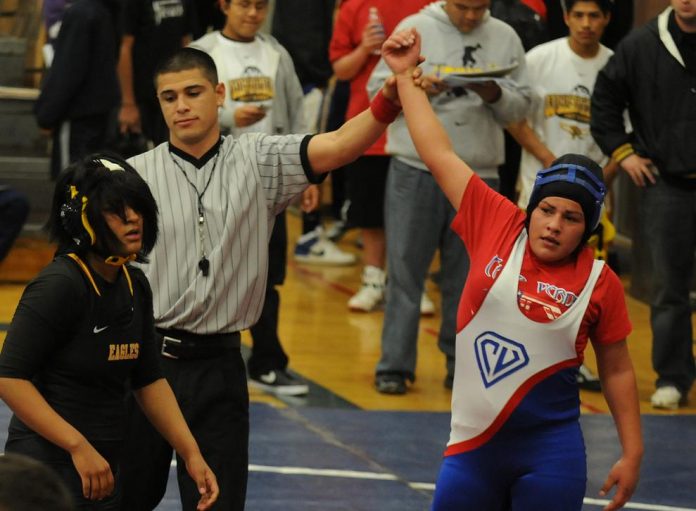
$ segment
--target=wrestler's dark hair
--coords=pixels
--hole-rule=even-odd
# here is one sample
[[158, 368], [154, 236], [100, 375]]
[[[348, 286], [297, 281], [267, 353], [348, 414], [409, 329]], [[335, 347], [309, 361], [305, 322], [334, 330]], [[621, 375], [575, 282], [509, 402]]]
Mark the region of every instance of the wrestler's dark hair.
[[579, 2], [593, 2], [598, 6], [605, 16], [611, 13], [614, 4], [613, 0], [561, 0], [561, 5], [565, 14], [571, 11], [575, 4]]
[[49, 467], [38, 461], [23, 455], [12, 453], [6, 453], [0, 456], [0, 509], [4, 511], [42, 511], [46, 510], [57, 511], [73, 511], [75, 507], [69, 492], [61, 478]]
[[160, 60], [155, 69], [153, 77], [154, 81], [155, 89], [157, 89], [157, 81], [160, 75], [168, 73], [172, 73], [196, 69], [200, 69], [207, 80], [214, 86], [218, 85], [218, 75], [216, 66], [214, 60], [206, 52], [190, 47], [184, 47], [176, 50]]
[[109, 154], [101, 153], [88, 156], [68, 166], [57, 178], [48, 224], [48, 228], [51, 239], [58, 243], [58, 253], [74, 252], [81, 256], [90, 250], [107, 257], [113, 254], [119, 242], [111, 229], [106, 222], [103, 212], [117, 213], [126, 222], [125, 209], [127, 205], [143, 217], [142, 249], [135, 260], [146, 263], [146, 257], [154, 247], [158, 234], [158, 210], [156, 202], [147, 184], [132, 166], [120, 157]]

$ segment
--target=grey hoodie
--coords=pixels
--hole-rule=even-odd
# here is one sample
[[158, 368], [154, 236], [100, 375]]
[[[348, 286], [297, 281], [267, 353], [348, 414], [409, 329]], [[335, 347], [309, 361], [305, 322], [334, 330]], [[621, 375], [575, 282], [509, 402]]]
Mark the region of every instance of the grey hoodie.
[[[455, 152], [471, 166], [482, 178], [497, 178], [497, 168], [504, 160], [503, 126], [524, 118], [530, 105], [531, 90], [527, 81], [524, 49], [519, 38], [509, 25], [486, 14], [480, 26], [468, 33], [463, 33], [454, 26], [443, 8], [445, 1], [438, 1], [425, 7], [418, 13], [404, 19], [395, 30], [415, 27], [422, 36], [422, 55], [427, 58], [422, 67], [425, 75], [435, 74], [437, 64], [462, 68], [465, 52], [474, 59], [468, 61], [469, 66], [485, 68], [493, 64], [499, 67], [506, 67], [516, 60], [518, 67], [506, 77], [515, 82], [513, 86], [503, 86], [501, 98], [493, 104], [484, 103], [476, 93], [455, 90], [443, 93], [431, 98], [432, 106], [452, 140]], [[387, 152], [410, 166], [426, 170], [415, 149], [407, 129], [404, 118], [402, 114], [390, 126], [388, 132]], [[391, 72], [382, 59], [373, 72], [368, 83], [368, 94], [374, 95]]]

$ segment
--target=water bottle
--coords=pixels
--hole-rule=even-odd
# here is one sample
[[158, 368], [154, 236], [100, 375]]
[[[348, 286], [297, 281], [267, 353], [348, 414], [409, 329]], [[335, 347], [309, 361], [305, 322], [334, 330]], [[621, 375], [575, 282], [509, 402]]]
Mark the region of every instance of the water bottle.
[[[368, 26], [373, 27], [378, 27], [379, 31], [384, 35], [385, 33], [384, 26], [380, 17], [377, 7], [373, 6], [369, 8], [368, 15]], [[378, 48], [371, 52], [375, 55], [380, 55], [382, 51]]]

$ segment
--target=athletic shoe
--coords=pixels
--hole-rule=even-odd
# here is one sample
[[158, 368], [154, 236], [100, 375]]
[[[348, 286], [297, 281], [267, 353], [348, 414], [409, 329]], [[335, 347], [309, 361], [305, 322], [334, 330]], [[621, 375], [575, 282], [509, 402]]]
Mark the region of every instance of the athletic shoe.
[[452, 373], [448, 373], [445, 378], [443, 384], [446, 389], [452, 390], [453, 388], [454, 375]]
[[345, 221], [342, 220], [338, 220], [331, 224], [326, 231], [326, 235], [328, 239], [335, 243], [339, 241], [345, 234], [348, 231], [349, 227]]
[[356, 260], [356, 255], [341, 250], [332, 242], [326, 236], [322, 228], [317, 226], [317, 228], [301, 236], [298, 240], [294, 252], [294, 256], [295, 260], [302, 263], [332, 266], [342, 266], [355, 264]]
[[588, 368], [584, 364], [580, 366], [576, 377], [579, 388], [585, 390], [593, 392], [601, 392], [601, 384], [599, 378]]
[[383, 394], [398, 395], [402, 395], [406, 393], [407, 387], [405, 378], [398, 374], [392, 374], [388, 373], [386, 374], [378, 374], [375, 378], [375, 387], [378, 392]]
[[364, 267], [362, 277], [362, 285], [358, 292], [349, 299], [348, 306], [352, 311], [370, 312], [382, 306], [384, 302], [386, 276], [384, 271], [380, 268], [368, 265]]
[[435, 311], [435, 305], [433, 301], [429, 297], [425, 291], [422, 294], [420, 304], [420, 314], [423, 316], [429, 316], [434, 315]]
[[674, 386], [668, 385], [666, 386], [662, 386], [656, 389], [655, 393], [651, 396], [651, 405], [655, 408], [661, 409], [676, 410], [683, 402], [683, 398], [682, 393]]
[[284, 396], [300, 396], [308, 394], [309, 389], [308, 385], [292, 375], [285, 370], [272, 370], [266, 373], [256, 376], [250, 376], [250, 382], [253, 386], [274, 394]]

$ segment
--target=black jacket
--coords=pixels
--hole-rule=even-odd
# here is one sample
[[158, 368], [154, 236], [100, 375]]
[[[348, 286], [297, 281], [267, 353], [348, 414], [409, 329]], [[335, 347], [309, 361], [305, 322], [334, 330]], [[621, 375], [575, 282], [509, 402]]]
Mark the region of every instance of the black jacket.
[[38, 124], [44, 128], [54, 128], [67, 119], [74, 119], [107, 113], [120, 102], [120, 90], [116, 68], [120, 42], [119, 25], [119, 0], [77, 0], [66, 11], [55, 47], [55, 57], [45, 79], [35, 108]]
[[[626, 143], [630, 143], [637, 154], [651, 159], [665, 179], [680, 182], [686, 175], [696, 173], [696, 144], [693, 137], [696, 132], [696, 72], [686, 69], [681, 55], [667, 27], [672, 8], [668, 8], [655, 19], [635, 30], [622, 41], [605, 67], [598, 75], [591, 101], [591, 132], [601, 149], [609, 155]], [[633, 131], [632, 135], [625, 132], [623, 111], [628, 108]]]

